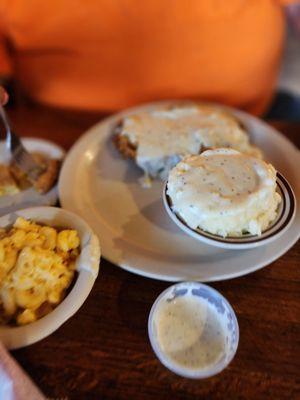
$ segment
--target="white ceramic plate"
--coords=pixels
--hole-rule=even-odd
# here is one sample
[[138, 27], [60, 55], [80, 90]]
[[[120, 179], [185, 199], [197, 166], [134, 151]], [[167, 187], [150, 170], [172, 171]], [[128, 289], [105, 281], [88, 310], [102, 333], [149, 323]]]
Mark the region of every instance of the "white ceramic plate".
[[97, 237], [86, 223], [80, 218], [72, 213], [62, 209], [53, 207], [34, 207], [11, 213], [0, 218], [0, 227], [4, 228], [13, 224], [17, 217], [20, 216], [51, 226], [59, 227], [63, 228], [67, 227], [77, 230], [81, 241], [81, 252], [76, 263], [76, 267], [78, 274], [74, 285], [72, 289], [65, 299], [50, 313], [38, 320], [30, 324], [18, 327], [0, 326], [0, 339], [8, 349], [14, 349], [27, 346], [40, 340], [48, 336], [57, 329], [74, 314], [80, 308], [91, 291], [99, 270], [100, 254], [99, 242]]
[[165, 208], [170, 217], [179, 228], [192, 237], [204, 243], [225, 249], [233, 249], [237, 250], [248, 249], [265, 245], [270, 243], [283, 234], [289, 228], [293, 221], [296, 214], [296, 201], [294, 193], [286, 179], [281, 174], [277, 172], [277, 192], [281, 197], [281, 201], [277, 211], [277, 217], [267, 229], [263, 231], [260, 236], [248, 234], [238, 237], [223, 237], [205, 231], [199, 228], [193, 229], [187, 225], [187, 224], [172, 208], [172, 202], [170, 198], [167, 194], [167, 183], [165, 184], [162, 195]]
[[[256, 249], [238, 251], [220, 249], [200, 242], [186, 235], [174, 224], [165, 211], [162, 198], [163, 182], [156, 181], [151, 189], [143, 189], [138, 182], [138, 178], [142, 176], [142, 172], [129, 160], [123, 160], [112, 144], [112, 132], [115, 125], [122, 117], [131, 113], [153, 109], [173, 102], [161, 102], [134, 108], [106, 119], [90, 129], [73, 147], [68, 154], [61, 171], [59, 182], [59, 196], [63, 207], [75, 212], [83, 217], [100, 237], [103, 256], [112, 262], [134, 273], [153, 278], [170, 281], [189, 280], [212, 281], [227, 279], [243, 275], [256, 270], [272, 262], [286, 252], [298, 240], [300, 228], [300, 215], [299, 210], [290, 228], [281, 237], [270, 244]], [[288, 179], [298, 199], [300, 199], [300, 187], [298, 171], [300, 163], [300, 154], [293, 144], [277, 131], [265, 123], [243, 112], [231, 110], [242, 122], [250, 133], [251, 141], [263, 149], [267, 159]]]
[[[57, 202], [58, 196], [58, 189], [56, 184], [51, 190], [44, 194], [38, 193], [35, 189], [31, 187], [14, 195], [0, 196], [0, 216], [1, 216], [19, 209], [34, 206], [46, 206], [53, 205]], [[22, 141], [27, 150], [31, 152], [40, 152], [52, 158], [63, 159], [65, 153], [63, 149], [54, 143], [43, 139], [31, 138], [22, 138]], [[4, 164], [8, 163], [10, 156], [6, 148], [4, 141], [0, 141], [0, 163]]]

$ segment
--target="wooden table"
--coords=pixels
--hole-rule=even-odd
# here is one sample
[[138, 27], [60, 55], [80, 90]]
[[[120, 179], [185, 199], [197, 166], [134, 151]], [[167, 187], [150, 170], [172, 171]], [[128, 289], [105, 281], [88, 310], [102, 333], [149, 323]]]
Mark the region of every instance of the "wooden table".
[[[162, 366], [151, 349], [147, 334], [147, 317], [154, 299], [170, 284], [140, 277], [129, 273], [102, 259], [99, 276], [89, 297], [77, 314], [49, 337], [27, 348], [12, 353], [49, 399], [124, 399], [128, 400], [143, 399], [163, 400], [168, 399], [220, 399], [224, 400], [245, 399], [300, 399], [300, 276], [299, 272], [300, 248], [299, 242], [285, 255], [268, 267], [242, 278], [211, 284], [227, 298], [236, 311], [240, 328], [240, 342], [236, 357], [228, 368], [216, 377], [201, 381], [194, 381], [178, 377]], [[37, 136], [51, 139], [68, 149], [85, 130], [100, 119], [101, 115], [57, 111], [29, 105], [11, 110], [10, 114], [18, 133], [25, 136]], [[281, 123], [275, 125], [300, 147], [300, 124]]]

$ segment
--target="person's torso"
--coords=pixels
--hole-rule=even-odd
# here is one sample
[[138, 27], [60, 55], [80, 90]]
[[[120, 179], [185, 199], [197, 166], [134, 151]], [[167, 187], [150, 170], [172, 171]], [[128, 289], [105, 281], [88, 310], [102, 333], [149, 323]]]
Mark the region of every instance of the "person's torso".
[[178, 0], [101, 0], [73, 1], [10, 0], [2, 2], [1, 11], [12, 47], [14, 71], [20, 83], [29, 95], [41, 101], [62, 106], [81, 108], [113, 110], [144, 101], [165, 98], [198, 98], [224, 102], [256, 112], [261, 110], [270, 95], [276, 74], [281, 51], [283, 31], [283, 15], [275, 0], [186, 1]]

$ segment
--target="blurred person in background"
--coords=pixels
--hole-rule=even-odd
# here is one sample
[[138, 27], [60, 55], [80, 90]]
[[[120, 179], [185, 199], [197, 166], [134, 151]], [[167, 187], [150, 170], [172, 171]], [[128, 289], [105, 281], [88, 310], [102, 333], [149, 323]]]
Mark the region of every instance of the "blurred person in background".
[[285, 34], [285, 6], [296, 26], [299, 21], [297, 14], [298, 1], [284, 0], [209, 0], [205, 1], [193, 0], [187, 2], [180, 0], [91, 0], [87, 1], [75, 0], [0, 0], [0, 75], [2, 83], [12, 84], [23, 96], [47, 105], [66, 108], [110, 112], [143, 102], [162, 99], [184, 98], [216, 101], [240, 108], [260, 116], [268, 109], [273, 97], [281, 60]]
[[277, 92], [272, 103], [272, 105], [267, 115], [268, 118], [275, 119], [286, 119], [300, 121], [300, 3], [294, 4], [286, 8], [287, 20], [287, 32], [283, 56], [283, 60], [277, 84]]

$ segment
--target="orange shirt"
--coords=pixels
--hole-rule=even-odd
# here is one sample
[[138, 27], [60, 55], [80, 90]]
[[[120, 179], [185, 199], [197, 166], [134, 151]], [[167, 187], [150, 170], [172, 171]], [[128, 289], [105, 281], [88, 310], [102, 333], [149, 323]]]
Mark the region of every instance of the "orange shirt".
[[183, 98], [193, 98], [219, 101], [259, 114], [265, 109], [271, 98], [279, 66], [284, 34], [284, 18], [282, 4], [290, 1], [277, 0], [93, 0], [0, 0], [0, 74], [12, 74], [27, 95], [38, 101], [56, 106], [96, 110], [115, 110], [143, 102], [160, 99]]

